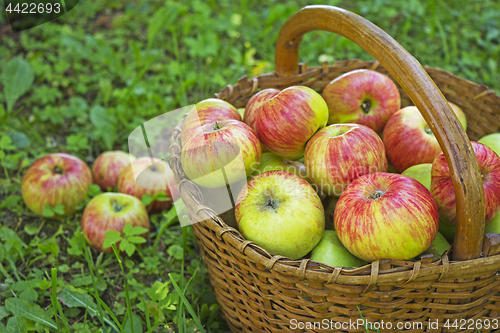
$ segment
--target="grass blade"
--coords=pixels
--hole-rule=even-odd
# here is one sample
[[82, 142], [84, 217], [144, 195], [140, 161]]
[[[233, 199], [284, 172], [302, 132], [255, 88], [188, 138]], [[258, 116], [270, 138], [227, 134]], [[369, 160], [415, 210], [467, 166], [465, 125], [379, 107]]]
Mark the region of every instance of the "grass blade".
[[181, 289], [177, 284], [171, 275], [171, 273], [168, 274], [168, 275], [171, 282], [182, 301], [182, 302], [192, 317], [201, 333], [206, 333], [200, 321], [200, 320], [194, 311], [192, 307], [184, 295]]

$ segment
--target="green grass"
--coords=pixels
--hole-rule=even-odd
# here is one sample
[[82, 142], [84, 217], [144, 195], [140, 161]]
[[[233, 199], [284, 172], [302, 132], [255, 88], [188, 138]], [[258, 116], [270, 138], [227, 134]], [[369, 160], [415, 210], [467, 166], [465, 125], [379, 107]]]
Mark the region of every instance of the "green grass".
[[[127, 139], [132, 130], [151, 118], [209, 97], [226, 85], [245, 75], [253, 76], [274, 70], [274, 46], [279, 29], [288, 17], [306, 4], [319, 4], [319, 1], [155, 1], [151, 0], [95, 1], [86, 0], [56, 21], [16, 34], [9, 33], [5, 17], [0, 17], [0, 221], [0, 330], [16, 325], [32, 330], [95, 332], [100, 328], [109, 332], [113, 326], [127, 332], [140, 328], [149, 332], [184, 331], [224, 332], [228, 328], [218, 314], [219, 310], [191, 228], [180, 228], [174, 211], [151, 215], [152, 230], [147, 243], [119, 260], [112, 254], [101, 254], [83, 245], [80, 230], [81, 212], [59, 221], [33, 215], [23, 203], [20, 190], [22, 175], [35, 159], [47, 153], [64, 151], [78, 156], [91, 164], [100, 152], [112, 149], [128, 150]], [[360, 0], [356, 1], [323, 1], [358, 13], [388, 32], [424, 65], [441, 68], [500, 92], [500, 4], [496, 1], [414, 1]], [[346, 39], [326, 32], [312, 32], [305, 36], [301, 46], [300, 59], [316, 66], [322, 62], [354, 58], [370, 60], [371, 56]], [[52, 216], [60, 207], [45, 211]], [[96, 195], [94, 188], [89, 195]]]

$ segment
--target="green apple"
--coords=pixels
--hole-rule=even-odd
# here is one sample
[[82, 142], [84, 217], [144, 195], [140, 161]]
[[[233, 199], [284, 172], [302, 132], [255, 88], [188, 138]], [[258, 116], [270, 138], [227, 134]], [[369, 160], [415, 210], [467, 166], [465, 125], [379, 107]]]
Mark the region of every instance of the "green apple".
[[[304, 164], [296, 161], [293, 161], [270, 152], [266, 152], [268, 153], [263, 153], [261, 158], [260, 163], [253, 163], [252, 167], [254, 171], [251, 176], [252, 177], [264, 172], [269, 171], [277, 170], [281, 171], [285, 171], [296, 175], [308, 181], [307, 172]], [[258, 167], [254, 168], [255, 164]]]
[[324, 231], [325, 224], [324, 210], [320, 198], [311, 185], [299, 176], [283, 171], [274, 170], [262, 173], [253, 178], [239, 194], [236, 202], [235, 215], [239, 230], [246, 239], [256, 243], [269, 252], [275, 255], [281, 255], [294, 260], [301, 258], [310, 252], [319, 242]]
[[445, 222], [440, 219], [439, 223], [438, 232], [442, 234], [449, 243], [453, 243], [454, 241], [456, 227], [450, 224]]
[[425, 186], [426, 188], [430, 190], [431, 180], [431, 173], [432, 163], [423, 163], [425, 164], [420, 164], [412, 166], [405, 170], [402, 174], [411, 177], [415, 179]]
[[483, 144], [487, 146], [500, 156], [500, 133], [494, 133], [485, 136], [481, 138], [478, 142]]
[[354, 256], [343, 246], [338, 237], [336, 231], [332, 230], [325, 230], [321, 239], [317, 246], [311, 251], [311, 260], [326, 264], [333, 267], [360, 267], [367, 264], [367, 262]]
[[485, 229], [485, 233], [500, 233], [500, 213], [498, 213], [491, 221], [486, 224]]
[[436, 257], [441, 257], [441, 256], [444, 252], [450, 248], [450, 244], [444, 236], [439, 232], [438, 232], [434, 240], [426, 251], [423, 252], [423, 254], [431, 254]]

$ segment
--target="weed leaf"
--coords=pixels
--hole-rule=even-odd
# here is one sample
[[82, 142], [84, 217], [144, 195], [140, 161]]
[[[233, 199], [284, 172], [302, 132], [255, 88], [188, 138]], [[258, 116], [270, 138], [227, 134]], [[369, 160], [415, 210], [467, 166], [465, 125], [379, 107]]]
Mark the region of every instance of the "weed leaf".
[[5, 302], [5, 307], [16, 316], [20, 316], [24, 318], [54, 329], [58, 329], [55, 323], [50, 317], [39, 305], [35, 304], [31, 304], [27, 301], [22, 299], [16, 298], [8, 298]]
[[10, 333], [25, 333], [27, 332], [26, 321], [23, 317], [12, 317], [8, 320], [7, 325], [7, 331]]
[[4, 88], [4, 92], [7, 104], [7, 111], [11, 111], [16, 101], [30, 89], [34, 80], [34, 73], [30, 64], [20, 57], [15, 57], [4, 66], [2, 76], [2, 81]]

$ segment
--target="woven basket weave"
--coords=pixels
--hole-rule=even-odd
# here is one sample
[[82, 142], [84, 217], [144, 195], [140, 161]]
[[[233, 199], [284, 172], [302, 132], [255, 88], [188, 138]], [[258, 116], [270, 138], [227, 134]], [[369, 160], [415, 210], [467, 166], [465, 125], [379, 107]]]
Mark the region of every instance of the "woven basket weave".
[[[425, 256], [416, 261], [382, 260], [360, 268], [335, 268], [309, 260], [295, 261], [268, 253], [256, 244], [247, 240], [236, 230], [230, 227], [211, 209], [203, 205], [204, 199], [198, 187], [186, 177], [181, 164], [181, 123], [174, 129], [169, 162], [180, 184], [179, 190], [191, 218], [203, 221], [192, 226], [224, 317], [233, 332], [317, 332], [321, 331], [366, 332], [363, 327], [340, 327], [333, 324], [353, 322], [362, 317], [369, 322], [387, 323], [381, 331], [428, 332], [478, 332], [500, 332], [500, 234], [489, 234], [484, 238], [484, 196], [474, 160], [470, 159], [470, 144], [459, 126], [452, 123], [456, 120], [442, 96], [461, 107], [468, 119], [468, 137], [474, 141], [487, 134], [500, 131], [500, 97], [483, 85], [479, 85], [439, 69], [422, 67], [393, 40], [372, 24], [356, 15], [334, 7], [324, 6], [310, 6], [303, 9], [290, 18], [281, 29], [276, 52], [276, 72], [252, 78], [243, 77], [234, 85], [229, 85], [213, 96], [227, 101], [237, 107], [244, 107], [251, 96], [263, 88], [283, 88], [294, 85], [308, 86], [320, 92], [331, 80], [347, 72], [358, 69], [371, 69], [390, 76], [399, 86], [403, 106], [417, 105], [441, 144], [456, 177], [455, 189], [460, 213], [453, 251], [446, 253], [440, 258]], [[332, 31], [351, 39], [375, 57], [375, 62], [354, 60], [338, 61], [333, 64], [310, 68], [297, 62], [298, 47], [303, 33], [317, 29]], [[325, 318], [329, 324], [330, 330], [322, 330]], [[304, 330], [298, 328], [298, 323], [309, 324]], [[401, 79], [408, 78], [409, 83]]]

